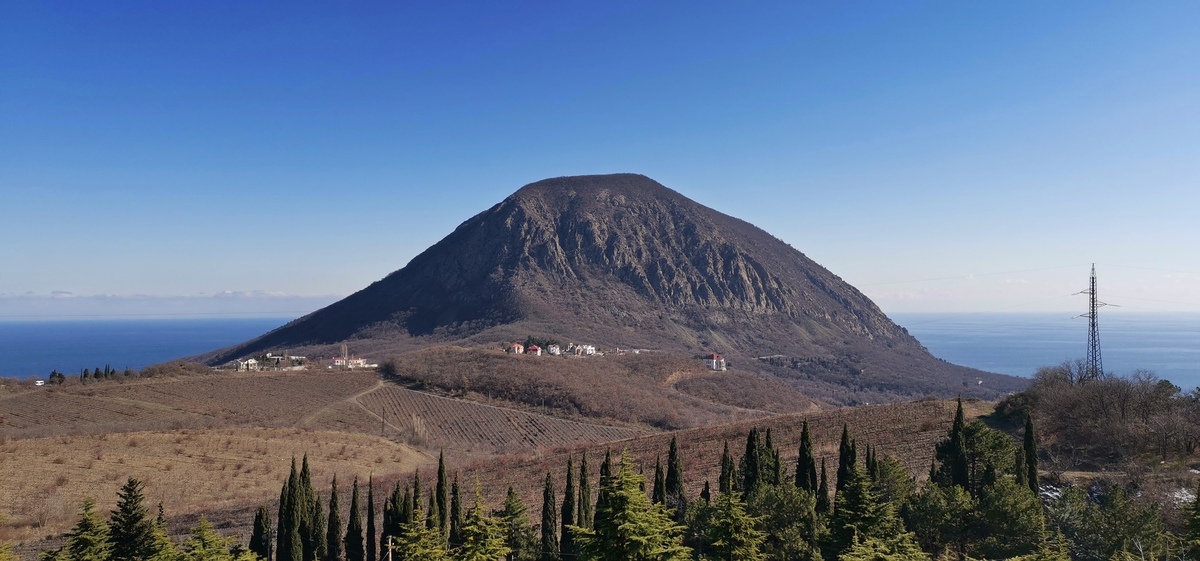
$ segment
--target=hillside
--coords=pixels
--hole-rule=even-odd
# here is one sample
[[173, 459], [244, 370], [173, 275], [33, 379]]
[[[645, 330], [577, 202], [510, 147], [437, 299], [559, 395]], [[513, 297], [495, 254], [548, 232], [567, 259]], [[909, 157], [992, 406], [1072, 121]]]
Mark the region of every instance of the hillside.
[[[815, 387], [834, 404], [929, 394], [995, 396], [1022, 387], [1023, 381], [940, 362], [860, 292], [786, 243], [749, 224], [694, 202], [642, 175], [619, 174], [556, 178], [527, 185], [493, 207], [469, 219], [401, 269], [342, 300], [251, 341], [203, 356], [210, 365], [276, 349], [331, 356], [340, 342], [349, 341], [357, 352], [379, 360], [403, 352], [445, 342], [490, 346], [531, 335], [594, 344], [604, 348], [654, 349], [690, 355], [717, 351], [732, 358], [745, 370], [773, 373], [800, 387]], [[840, 387], [868, 397], [838, 398]], [[773, 356], [771, 364], [755, 358]]]

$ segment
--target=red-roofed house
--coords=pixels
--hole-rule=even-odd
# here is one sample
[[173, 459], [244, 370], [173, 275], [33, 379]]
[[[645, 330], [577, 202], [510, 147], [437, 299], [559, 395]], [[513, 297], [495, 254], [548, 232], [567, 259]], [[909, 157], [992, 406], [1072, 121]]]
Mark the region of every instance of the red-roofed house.
[[708, 369], [714, 371], [726, 371], [726, 362], [724, 358], [717, 354], [713, 353], [704, 357], [705, 364]]

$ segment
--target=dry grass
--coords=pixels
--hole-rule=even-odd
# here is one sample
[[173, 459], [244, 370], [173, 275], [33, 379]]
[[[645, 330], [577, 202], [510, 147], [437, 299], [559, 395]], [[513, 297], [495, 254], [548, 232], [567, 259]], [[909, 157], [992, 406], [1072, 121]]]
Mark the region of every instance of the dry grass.
[[95, 498], [102, 513], [115, 505], [116, 492], [128, 476], [143, 480], [148, 502], [161, 504], [173, 516], [267, 503], [277, 498], [281, 483], [287, 476], [289, 458], [307, 454], [317, 470], [317, 485], [323, 485], [335, 473], [344, 480], [407, 473], [433, 460], [429, 455], [402, 444], [367, 435], [297, 429], [233, 428], [223, 429], [70, 436], [15, 440], [0, 446], [0, 505], [7, 505], [3, 539], [25, 539], [64, 531], [70, 527], [85, 496]]

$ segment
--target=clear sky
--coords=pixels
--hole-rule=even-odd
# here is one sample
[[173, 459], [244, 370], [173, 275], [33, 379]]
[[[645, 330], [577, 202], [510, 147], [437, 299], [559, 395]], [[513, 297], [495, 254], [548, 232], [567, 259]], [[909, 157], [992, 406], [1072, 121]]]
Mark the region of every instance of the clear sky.
[[1177, 2], [563, 2], [3, 2], [0, 14], [0, 319], [95, 314], [271, 313], [297, 316], [352, 292], [400, 267], [463, 221], [528, 183], [554, 175], [640, 172], [706, 205], [756, 224], [794, 246], [871, 296], [886, 311], [1082, 311], [1089, 266], [1097, 262], [1102, 299], [1138, 311], [1200, 311], [1200, 2]]

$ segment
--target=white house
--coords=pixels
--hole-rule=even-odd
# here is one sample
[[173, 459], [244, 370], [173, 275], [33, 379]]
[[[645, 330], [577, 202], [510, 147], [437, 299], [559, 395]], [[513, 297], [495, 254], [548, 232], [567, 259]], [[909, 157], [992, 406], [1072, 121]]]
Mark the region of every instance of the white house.
[[535, 345], [531, 345], [525, 350], [525, 354], [531, 354], [535, 356], [541, 356], [542, 350], [539, 346]]
[[561, 354], [561, 349], [559, 345], [555, 344], [549, 344], [546, 349], [547, 354], [550, 355], [557, 356]]
[[512, 354], [525, 354], [525, 348], [522, 344], [518, 343], [513, 343], [506, 347], [506, 352]]
[[336, 356], [332, 358], [334, 366], [344, 366], [348, 368], [363, 368], [368, 366], [365, 358], [355, 357], [346, 357]]
[[724, 358], [717, 354], [713, 353], [704, 357], [705, 364], [708, 369], [714, 371], [726, 371], [726, 362]]
[[250, 358], [245, 360], [236, 360], [236, 371], [240, 372], [247, 371], [255, 371], [259, 370], [259, 366], [258, 361], [254, 358]]

